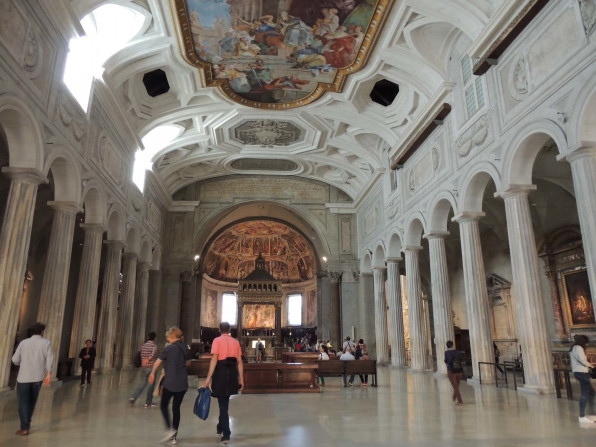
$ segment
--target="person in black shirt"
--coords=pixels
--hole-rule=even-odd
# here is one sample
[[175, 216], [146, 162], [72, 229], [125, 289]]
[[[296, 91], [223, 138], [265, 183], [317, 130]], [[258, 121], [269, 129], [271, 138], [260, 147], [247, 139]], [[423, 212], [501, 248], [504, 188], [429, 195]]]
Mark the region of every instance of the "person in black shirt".
[[449, 340], [446, 344], [447, 349], [445, 352], [445, 358], [444, 360], [447, 366], [448, 373], [448, 377], [453, 388], [453, 401], [458, 405], [463, 405], [463, 401], [460, 393], [459, 386], [461, 380], [463, 376], [462, 359], [462, 352], [455, 350], [453, 341]]
[[91, 383], [91, 372], [94, 367], [94, 364], [96, 356], [96, 349], [92, 345], [92, 341], [89, 339], [85, 341], [85, 347], [81, 349], [79, 356], [81, 360], [81, 381], [80, 385], [83, 386], [85, 385], [85, 377], [89, 386]]

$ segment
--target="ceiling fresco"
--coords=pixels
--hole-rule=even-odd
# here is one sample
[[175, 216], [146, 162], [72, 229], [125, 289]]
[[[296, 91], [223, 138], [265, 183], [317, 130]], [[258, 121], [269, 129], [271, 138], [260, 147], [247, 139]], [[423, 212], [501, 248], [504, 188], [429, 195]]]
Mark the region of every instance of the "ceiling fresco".
[[212, 278], [224, 281], [235, 282], [244, 278], [254, 270], [254, 262], [260, 253], [265, 258], [267, 271], [277, 279], [286, 282], [298, 282], [310, 280], [316, 276], [316, 264], [313, 251], [307, 240], [297, 231], [282, 223], [265, 220], [253, 220], [236, 224], [227, 229], [214, 240], [209, 248], [205, 259], [204, 268], [205, 273]]
[[341, 92], [346, 76], [362, 68], [367, 58], [384, 15], [392, 0], [175, 0], [183, 54], [189, 63], [203, 70], [207, 86], [219, 86], [226, 96], [238, 103], [256, 108], [279, 109], [295, 108], [311, 103], [326, 91]]

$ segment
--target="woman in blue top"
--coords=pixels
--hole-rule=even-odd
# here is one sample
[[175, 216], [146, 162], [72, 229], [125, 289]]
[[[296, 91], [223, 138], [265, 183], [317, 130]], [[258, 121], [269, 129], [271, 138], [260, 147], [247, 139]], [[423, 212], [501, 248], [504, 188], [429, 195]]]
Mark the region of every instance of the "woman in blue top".
[[[149, 377], [149, 383], [154, 383], [155, 379], [155, 372], [160, 365], [164, 363], [165, 376], [163, 385], [163, 389], [160, 407], [165, 421], [167, 430], [162, 442], [169, 442], [176, 444], [177, 433], [180, 421], [180, 410], [181, 404], [188, 387], [188, 383], [186, 365], [186, 361], [190, 359], [190, 352], [188, 348], [181, 340], [182, 332], [179, 328], [174, 326], [168, 329], [166, 333], [166, 338], [169, 344], [159, 356], [159, 358], [155, 361]], [[173, 397], [173, 402], [172, 406], [173, 420], [170, 419], [168, 404]]]
[[446, 344], [447, 349], [445, 352], [445, 358], [444, 360], [447, 366], [448, 373], [448, 377], [453, 388], [453, 394], [452, 398], [456, 405], [463, 405], [463, 401], [460, 393], [459, 386], [461, 380], [463, 376], [462, 361], [462, 352], [455, 350], [453, 341], [449, 340]]

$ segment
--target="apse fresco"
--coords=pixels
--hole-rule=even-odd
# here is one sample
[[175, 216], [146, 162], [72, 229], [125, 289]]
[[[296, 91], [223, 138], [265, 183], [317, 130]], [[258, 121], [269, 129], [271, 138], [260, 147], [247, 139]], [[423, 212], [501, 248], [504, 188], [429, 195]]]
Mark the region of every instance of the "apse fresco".
[[300, 282], [309, 280], [315, 277], [316, 271], [316, 266], [314, 254], [310, 245], [302, 235], [295, 230], [284, 224], [277, 222], [262, 220], [256, 220], [237, 224], [227, 229], [216, 238], [210, 246], [205, 259], [204, 270], [207, 275], [214, 279], [225, 281], [234, 282], [244, 278], [255, 269], [255, 259], [261, 254], [265, 258], [267, 271], [278, 280], [285, 282]]
[[245, 304], [243, 308], [243, 328], [248, 329], [275, 328], [275, 306], [267, 304]]
[[174, 0], [181, 33], [181, 43], [184, 55], [191, 64], [204, 69], [207, 85], [218, 85], [227, 96], [241, 104], [262, 108], [282, 108], [297, 107], [310, 103], [327, 91], [340, 92], [344, 77], [360, 69], [363, 65], [391, 0]]

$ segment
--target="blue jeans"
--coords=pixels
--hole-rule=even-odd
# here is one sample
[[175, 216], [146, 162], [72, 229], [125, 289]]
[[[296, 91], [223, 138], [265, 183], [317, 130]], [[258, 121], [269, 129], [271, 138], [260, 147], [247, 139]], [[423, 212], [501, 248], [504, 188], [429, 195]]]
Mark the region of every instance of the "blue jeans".
[[589, 373], [574, 372], [574, 376], [580, 383], [580, 388], [581, 392], [579, 401], [580, 417], [585, 417], [585, 409], [587, 402], [592, 409], [594, 398], [595, 392], [591, 385], [591, 381]]
[[228, 415], [229, 408], [229, 404], [230, 396], [224, 396], [222, 397], [218, 397], [219, 413], [219, 420], [217, 426], [217, 433], [221, 432], [223, 436], [228, 438], [231, 436], [231, 432], [229, 422], [229, 413]]
[[132, 398], [137, 399], [145, 387], [146, 385], [147, 387], [146, 402], [147, 406], [152, 404], [153, 394], [155, 385], [155, 381], [153, 384], [148, 383], [148, 378], [151, 372], [151, 368], [144, 368], [142, 371], [143, 378], [142, 382], [140, 382], [131, 396]]
[[19, 410], [18, 410], [21, 423], [21, 430], [29, 430], [33, 413], [42, 385], [42, 381], [37, 382], [17, 383], [17, 393], [19, 405]]
[[[349, 379], [349, 383], [352, 384], [353, 384], [355, 375], [350, 375]], [[344, 374], [343, 377], [344, 386], [347, 385], [347, 375]]]

